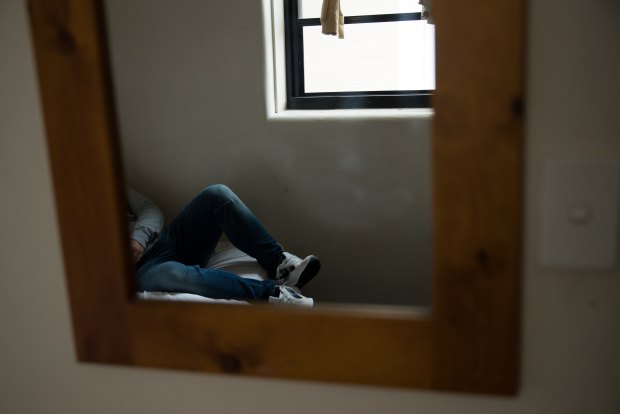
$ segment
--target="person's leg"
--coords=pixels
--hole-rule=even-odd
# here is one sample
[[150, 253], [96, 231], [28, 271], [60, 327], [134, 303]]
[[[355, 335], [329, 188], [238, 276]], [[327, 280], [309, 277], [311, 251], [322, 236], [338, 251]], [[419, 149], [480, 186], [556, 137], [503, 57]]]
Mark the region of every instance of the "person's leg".
[[241, 277], [233, 273], [221, 270], [202, 268], [196, 265], [190, 266], [174, 261], [167, 261], [149, 266], [144, 266], [138, 270], [138, 291], [157, 291], [191, 293], [215, 299], [258, 300], [265, 300], [277, 294], [277, 289], [275, 281], [271, 280], [260, 281]]
[[173, 221], [161, 237], [172, 247], [180, 261], [186, 264], [204, 266], [210, 257], [221, 234], [225, 233], [234, 245], [247, 254], [257, 259], [260, 265], [265, 268], [270, 276], [274, 274], [277, 266], [283, 259], [283, 249], [265, 229], [257, 218], [249, 209], [227, 186], [219, 184], [207, 187], [190, 202]]

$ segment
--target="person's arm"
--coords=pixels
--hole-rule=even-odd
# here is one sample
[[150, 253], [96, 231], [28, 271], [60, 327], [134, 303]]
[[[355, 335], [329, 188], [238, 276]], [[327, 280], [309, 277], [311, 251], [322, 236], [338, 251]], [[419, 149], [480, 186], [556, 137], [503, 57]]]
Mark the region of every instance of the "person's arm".
[[131, 230], [130, 239], [130, 245], [132, 257], [135, 262], [139, 261], [148, 246], [158, 235], [162, 229], [164, 221], [163, 215], [160, 209], [150, 200], [141, 194], [132, 189], [127, 188], [127, 196], [130, 212], [135, 218], [135, 223]]

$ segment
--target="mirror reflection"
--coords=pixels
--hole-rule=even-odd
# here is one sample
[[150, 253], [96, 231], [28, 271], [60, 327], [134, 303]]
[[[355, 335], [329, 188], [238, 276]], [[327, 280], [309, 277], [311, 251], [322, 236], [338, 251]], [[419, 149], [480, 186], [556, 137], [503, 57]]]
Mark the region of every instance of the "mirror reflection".
[[[272, 302], [291, 301], [302, 305], [328, 303], [407, 306], [429, 306], [431, 301], [431, 213], [430, 116], [357, 117], [300, 117], [295, 120], [271, 120], [266, 117], [270, 83], [267, 79], [264, 29], [262, 2], [208, 2], [188, 0], [182, 2], [105, 0], [105, 5], [117, 114], [128, 194], [132, 256], [138, 263], [137, 275], [141, 296], [173, 299], [239, 301], [274, 298]], [[333, 42], [349, 42], [347, 34], [343, 39], [328, 37]], [[345, 15], [347, 2], [341, 1]]]

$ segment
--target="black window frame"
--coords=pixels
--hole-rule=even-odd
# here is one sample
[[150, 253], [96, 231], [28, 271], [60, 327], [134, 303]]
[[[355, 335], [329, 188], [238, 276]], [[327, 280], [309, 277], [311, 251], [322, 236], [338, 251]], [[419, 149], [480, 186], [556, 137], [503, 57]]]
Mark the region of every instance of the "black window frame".
[[[286, 109], [350, 109], [373, 108], [431, 108], [431, 100], [434, 90], [362, 91], [305, 93], [304, 84], [303, 28], [307, 26], [320, 26], [320, 18], [300, 19], [298, 11], [298, 0], [284, 0], [286, 73]], [[417, 20], [422, 20], [421, 13], [396, 13], [394, 14], [366, 15], [345, 17], [345, 25], [364, 23], [374, 23]]]

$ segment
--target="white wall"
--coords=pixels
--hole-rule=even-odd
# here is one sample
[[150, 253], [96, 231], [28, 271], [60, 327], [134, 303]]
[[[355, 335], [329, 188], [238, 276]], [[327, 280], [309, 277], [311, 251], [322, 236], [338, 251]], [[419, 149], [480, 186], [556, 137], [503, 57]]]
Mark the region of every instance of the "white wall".
[[266, 111], [262, 5], [258, 0], [240, 7], [238, 2], [183, 1], [172, 7], [170, 1], [106, 1], [108, 24], [119, 120], [127, 175], [130, 185], [160, 203], [169, 219], [206, 184], [225, 183], [237, 192], [285, 248], [299, 255], [316, 254], [324, 261], [321, 273], [304, 291], [319, 301], [421, 305], [430, 304], [430, 200], [429, 119], [302, 121], [275, 122], [266, 120]]
[[620, 152], [619, 98], [620, 48], [620, 4], [612, 0], [589, 3], [587, 9], [579, 1], [539, 0], [530, 5], [528, 88], [529, 118], [527, 129], [526, 202], [523, 310], [522, 383], [520, 395], [512, 399], [311, 383], [267, 380], [81, 364], [74, 361], [66, 292], [44, 140], [23, 3], [18, 0], [0, 0], [0, 210], [0, 368], [0, 412], [9, 414], [156, 413], [180, 412], [185, 413], [293, 412], [300, 413], [535, 413], [620, 413], [620, 270], [607, 272], [543, 271], [536, 263], [539, 228], [539, 170], [543, 155], [563, 153]]

